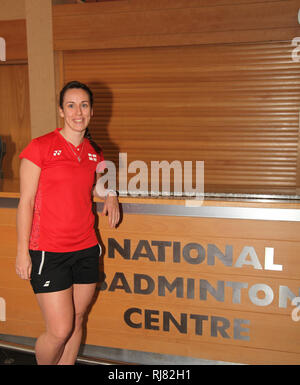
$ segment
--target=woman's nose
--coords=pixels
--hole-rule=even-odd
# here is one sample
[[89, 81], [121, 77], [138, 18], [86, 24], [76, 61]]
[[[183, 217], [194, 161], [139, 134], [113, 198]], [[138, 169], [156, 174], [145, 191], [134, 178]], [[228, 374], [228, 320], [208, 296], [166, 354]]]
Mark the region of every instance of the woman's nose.
[[78, 115], [82, 115], [82, 111], [80, 106], [79, 105], [76, 109], [76, 114]]

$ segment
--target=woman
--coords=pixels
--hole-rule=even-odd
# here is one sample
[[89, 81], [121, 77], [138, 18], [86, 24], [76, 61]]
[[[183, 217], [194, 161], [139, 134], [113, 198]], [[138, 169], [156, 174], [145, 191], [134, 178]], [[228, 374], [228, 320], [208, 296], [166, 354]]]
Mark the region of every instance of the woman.
[[[103, 159], [102, 152], [94, 148], [89, 137], [87, 126], [93, 113], [93, 94], [86, 85], [75, 81], [67, 84], [61, 91], [59, 112], [64, 121], [63, 127], [33, 140], [21, 153], [20, 178], [20, 199], [17, 215], [18, 248], [16, 262], [16, 271], [21, 279], [30, 280], [46, 324], [46, 331], [38, 338], [35, 346], [37, 364], [75, 364], [82, 337], [82, 321], [94, 294], [99, 272], [99, 256], [101, 252], [94, 229], [95, 218], [92, 212], [92, 201], [91, 194], [95, 179], [95, 170], [100, 171]], [[103, 190], [104, 204], [103, 214], [108, 214], [108, 219], [111, 227], [115, 227], [119, 221], [119, 206], [116, 193]]]

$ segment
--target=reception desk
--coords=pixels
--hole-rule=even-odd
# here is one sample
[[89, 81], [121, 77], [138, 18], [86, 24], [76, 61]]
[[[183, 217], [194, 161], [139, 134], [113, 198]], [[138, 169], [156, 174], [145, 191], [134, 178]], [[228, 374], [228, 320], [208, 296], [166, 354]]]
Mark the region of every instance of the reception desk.
[[[255, 364], [300, 364], [300, 311], [297, 306], [300, 293], [300, 196], [296, 194], [212, 194], [207, 194], [202, 204], [181, 198], [161, 197], [120, 197], [122, 216], [121, 224], [115, 229], [109, 228], [106, 217], [101, 215], [103, 203], [95, 199], [96, 222], [100, 235], [99, 241], [103, 250], [101, 261], [101, 277], [88, 319], [85, 344], [111, 358], [114, 351], [120, 353], [126, 362], [147, 363], [188, 363], [215, 362]], [[15, 215], [19, 197], [17, 184], [11, 184], [11, 191], [0, 192], [0, 336], [18, 336], [36, 338], [43, 330], [43, 321], [29, 283], [18, 279], [14, 270], [16, 247]]]

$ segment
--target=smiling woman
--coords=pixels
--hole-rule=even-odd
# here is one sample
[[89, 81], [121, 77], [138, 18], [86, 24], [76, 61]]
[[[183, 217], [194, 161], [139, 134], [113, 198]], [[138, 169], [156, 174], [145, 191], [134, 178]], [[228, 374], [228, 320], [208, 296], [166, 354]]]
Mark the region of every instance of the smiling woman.
[[82, 141], [81, 133], [84, 133], [90, 121], [91, 116], [93, 115], [93, 111], [92, 107], [93, 103], [93, 95], [89, 88], [84, 84], [74, 81], [73, 81], [66, 84], [62, 90], [60, 95], [59, 108], [60, 115], [64, 120], [64, 128], [61, 130], [61, 134], [68, 140], [76, 146]]
[[[87, 127], [93, 113], [92, 106], [93, 102], [92, 93], [86, 85], [78, 82], [70, 82], [61, 90], [59, 111], [64, 120], [64, 127], [32, 140], [20, 155], [21, 160], [20, 175], [20, 198], [17, 215], [18, 249], [16, 264], [16, 273], [23, 279], [30, 279], [46, 324], [46, 332], [39, 337], [36, 344], [36, 356], [38, 364], [74, 364], [81, 340], [83, 318], [92, 299], [99, 276], [99, 258], [101, 250], [94, 228], [95, 219], [92, 210], [91, 194], [95, 180], [97, 164], [103, 161], [102, 151], [96, 152], [86, 135]], [[113, 228], [119, 221], [119, 207], [117, 197], [106, 194], [103, 213], [108, 214], [109, 222]]]

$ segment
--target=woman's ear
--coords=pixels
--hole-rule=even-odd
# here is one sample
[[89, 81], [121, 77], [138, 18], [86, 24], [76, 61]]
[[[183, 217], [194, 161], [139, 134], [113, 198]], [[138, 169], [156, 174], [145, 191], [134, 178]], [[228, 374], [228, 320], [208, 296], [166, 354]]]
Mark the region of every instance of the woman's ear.
[[60, 106], [59, 109], [59, 114], [61, 118], [64, 118], [64, 113], [62, 108]]

